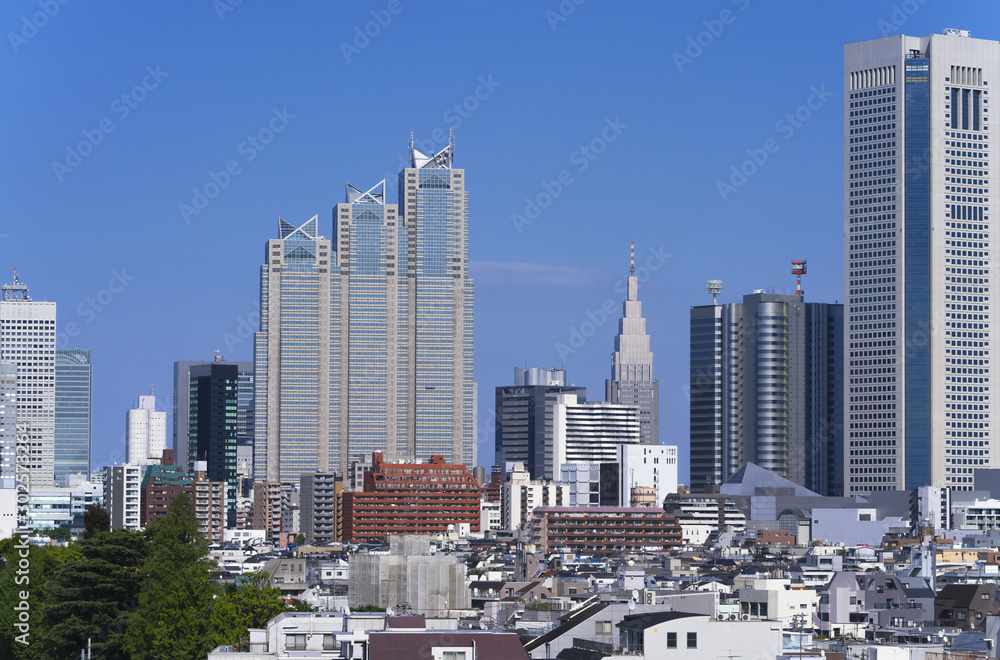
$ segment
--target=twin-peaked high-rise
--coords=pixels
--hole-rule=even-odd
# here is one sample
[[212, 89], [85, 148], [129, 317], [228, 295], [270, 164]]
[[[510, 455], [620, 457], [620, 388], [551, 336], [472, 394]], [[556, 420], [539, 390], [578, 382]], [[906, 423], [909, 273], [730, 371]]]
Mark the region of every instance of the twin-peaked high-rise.
[[468, 271], [468, 203], [463, 170], [453, 168], [453, 144], [430, 156], [414, 148], [411, 138], [408, 167], [399, 174], [398, 204], [386, 204], [384, 181], [366, 190], [348, 184], [346, 202], [334, 206], [330, 240], [323, 236], [316, 217], [298, 227], [279, 220], [279, 237], [268, 241], [261, 273], [261, 327], [255, 338], [255, 478], [272, 482], [297, 482], [303, 473], [345, 471], [349, 462], [383, 451], [388, 461], [446, 456], [452, 463], [476, 464], [476, 405], [472, 366], [473, 344], [473, 284]]

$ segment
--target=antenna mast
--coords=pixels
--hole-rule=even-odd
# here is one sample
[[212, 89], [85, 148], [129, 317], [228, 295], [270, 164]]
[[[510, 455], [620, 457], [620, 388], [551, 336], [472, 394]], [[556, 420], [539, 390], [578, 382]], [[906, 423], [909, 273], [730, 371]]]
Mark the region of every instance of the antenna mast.
[[792, 267], [791, 274], [796, 275], [797, 277], [797, 288], [794, 295], [802, 297], [804, 293], [801, 287], [801, 276], [807, 273], [807, 260], [791, 260]]
[[713, 299], [713, 306], [717, 305], [717, 295], [721, 294], [722, 290], [722, 280], [708, 280], [706, 289], [708, 294], [712, 295]]
[[631, 241], [630, 269], [630, 275], [634, 275], [635, 271], [635, 264], [634, 245], [634, 241]]

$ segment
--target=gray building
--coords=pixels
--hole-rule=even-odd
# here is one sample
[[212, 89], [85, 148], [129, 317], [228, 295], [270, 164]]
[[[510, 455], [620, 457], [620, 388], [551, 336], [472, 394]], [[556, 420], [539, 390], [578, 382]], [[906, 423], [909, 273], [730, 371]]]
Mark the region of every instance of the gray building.
[[412, 612], [432, 617], [446, 617], [450, 611], [469, 609], [471, 605], [470, 591], [466, 583], [466, 566], [456, 555], [430, 555], [430, 536], [391, 536], [389, 555], [353, 554], [349, 560], [348, 604], [353, 608], [373, 605], [382, 608], [392, 607], [398, 611], [401, 604], [408, 603]]
[[174, 362], [173, 419], [173, 446], [176, 461], [188, 474], [192, 473], [193, 464], [190, 458], [189, 434], [191, 426], [190, 411], [191, 368], [215, 364], [233, 365], [237, 366], [237, 384], [236, 439], [237, 444], [252, 444], [254, 423], [254, 364], [250, 362], [228, 362], [218, 355], [214, 361], [178, 361]]
[[638, 299], [638, 279], [635, 273], [633, 242], [632, 247], [632, 257], [622, 314], [612, 356], [612, 378], [606, 381], [606, 402], [635, 406], [639, 413], [640, 439], [641, 444], [659, 445], [659, 398], [658, 381], [653, 376], [653, 354], [650, 347], [650, 339], [642, 313], [642, 304]]
[[823, 495], [836, 495], [843, 491], [842, 465], [843, 441], [842, 420], [843, 398], [843, 305], [804, 302], [802, 295], [780, 295], [757, 292], [744, 296], [742, 303], [700, 306], [691, 309], [690, 415], [691, 485], [693, 493], [723, 482], [749, 461]]
[[343, 476], [339, 473], [306, 473], [300, 477], [300, 530], [307, 540], [316, 544], [330, 544], [338, 540], [340, 533], [338, 526], [338, 495], [343, 489]]
[[386, 204], [384, 180], [366, 191], [347, 184], [347, 200], [333, 209], [332, 240], [321, 234], [317, 216], [297, 228], [280, 219], [279, 238], [268, 240], [261, 272], [261, 328], [255, 335], [255, 478], [268, 481], [297, 482], [302, 473], [346, 470], [350, 462], [381, 451], [390, 462], [444, 456], [453, 463], [476, 465], [476, 388], [473, 379], [473, 283], [468, 271], [468, 203], [463, 170], [453, 168], [453, 144], [433, 155], [425, 155], [410, 142], [409, 165], [400, 172], [398, 204]]
[[73, 474], [83, 474], [85, 479], [90, 475], [91, 443], [92, 379], [91, 355], [89, 350], [76, 349], [56, 350], [55, 363], [54, 479], [57, 485], [63, 485], [67, 476]]
[[843, 223], [847, 347], [845, 491], [850, 494], [933, 485], [972, 489], [974, 469], [1000, 467], [990, 395], [1000, 390], [1000, 369], [996, 369], [994, 340], [1000, 341], [1000, 317], [994, 312], [1000, 250], [990, 211], [998, 206], [1000, 190], [990, 183], [998, 164], [996, 130], [989, 131], [988, 83], [1000, 78], [1000, 41], [971, 38], [966, 31], [952, 30], [921, 37], [897, 35], [845, 45], [843, 77], [844, 156]]
[[554, 412], [560, 394], [575, 394], [582, 400], [586, 400], [586, 388], [566, 385], [566, 371], [556, 369], [544, 370], [537, 368], [523, 369], [514, 367], [514, 385], [497, 387], [495, 397], [495, 463], [501, 467], [511, 462], [522, 463], [533, 479], [553, 479], [558, 477], [559, 467], [554, 462], [555, 433]]
[[12, 479], [16, 477], [16, 453], [18, 436], [17, 427], [17, 368], [15, 364], [3, 361], [0, 365], [0, 479]]

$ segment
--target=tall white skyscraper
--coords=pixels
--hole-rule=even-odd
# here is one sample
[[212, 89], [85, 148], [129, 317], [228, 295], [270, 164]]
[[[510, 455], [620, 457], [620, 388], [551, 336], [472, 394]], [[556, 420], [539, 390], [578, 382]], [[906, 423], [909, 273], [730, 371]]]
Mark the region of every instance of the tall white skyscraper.
[[166, 448], [166, 413], [155, 411], [155, 399], [153, 395], [139, 397], [138, 407], [127, 411], [127, 464], [145, 466], [159, 463]]
[[1000, 452], [991, 437], [992, 413], [989, 398], [1000, 390], [1000, 365], [996, 365], [1000, 324], [990, 308], [1000, 280], [996, 264], [1000, 255], [989, 217], [997, 197], [995, 131], [989, 131], [989, 83], [1000, 81], [1000, 42], [975, 39], [959, 29], [923, 37], [896, 36], [845, 45], [844, 76], [844, 167], [845, 353], [845, 495], [932, 485], [971, 489], [973, 469], [1000, 467]]
[[15, 272], [13, 285], [2, 285], [2, 299], [0, 303], [0, 363], [16, 364], [17, 394], [16, 411], [18, 431], [29, 447], [28, 460], [31, 487], [54, 485], [55, 364], [56, 340], [56, 302], [32, 302], [26, 285], [21, 284]]
[[659, 406], [658, 381], [653, 378], [653, 354], [650, 348], [650, 338], [647, 332], [638, 295], [638, 279], [635, 274], [633, 242], [631, 249], [631, 262], [622, 316], [619, 322], [619, 331], [615, 338], [615, 349], [612, 355], [612, 378], [606, 381], [606, 398], [608, 402], [632, 405], [639, 411], [640, 433], [641, 444], [659, 444], [658, 417]]

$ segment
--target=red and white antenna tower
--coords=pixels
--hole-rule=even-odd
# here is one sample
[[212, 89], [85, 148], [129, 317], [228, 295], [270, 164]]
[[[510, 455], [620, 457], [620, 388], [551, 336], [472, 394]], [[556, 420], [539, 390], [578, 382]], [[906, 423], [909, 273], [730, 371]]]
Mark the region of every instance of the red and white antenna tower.
[[635, 270], [634, 241], [632, 241], [631, 244], [630, 268], [630, 275], [634, 275]]
[[807, 273], [807, 260], [791, 260], [792, 267], [791, 274], [796, 275], [797, 277], [797, 288], [795, 292], [795, 296], [803, 296], [804, 293], [801, 287], [801, 276]]

